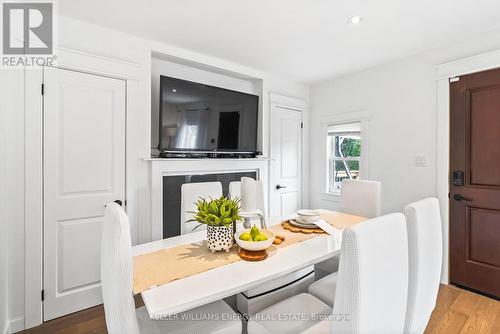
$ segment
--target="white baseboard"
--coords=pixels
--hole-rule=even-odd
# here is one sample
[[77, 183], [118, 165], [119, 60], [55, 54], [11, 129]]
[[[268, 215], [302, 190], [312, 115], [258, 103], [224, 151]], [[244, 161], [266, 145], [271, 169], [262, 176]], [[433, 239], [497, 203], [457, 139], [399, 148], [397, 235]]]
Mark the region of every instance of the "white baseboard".
[[7, 333], [11, 334], [14, 333], [21, 331], [25, 329], [25, 319], [23, 318], [18, 318], [9, 321], [7, 327]]

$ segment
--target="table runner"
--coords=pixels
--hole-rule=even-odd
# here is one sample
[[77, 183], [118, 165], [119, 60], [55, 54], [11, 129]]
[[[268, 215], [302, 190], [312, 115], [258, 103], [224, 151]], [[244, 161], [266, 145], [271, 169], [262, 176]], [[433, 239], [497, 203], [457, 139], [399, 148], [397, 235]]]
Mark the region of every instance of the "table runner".
[[[242, 260], [238, 254], [237, 247], [233, 247], [230, 252], [221, 252], [211, 253], [206, 246], [206, 241], [201, 241], [195, 243], [180, 245], [145, 254], [140, 255], [133, 257], [133, 292], [137, 294], [154, 287], [168, 283], [175, 280], [183, 278]], [[285, 241], [278, 245], [272, 245], [276, 248], [283, 248], [325, 234], [314, 234], [294, 233], [283, 228], [279, 224], [268, 227], [274, 233], [285, 237]], [[321, 216], [321, 218], [337, 228], [344, 228], [360, 222], [367, 218], [334, 212], [324, 212]]]
[[324, 220], [334, 227], [338, 229], [343, 229], [348, 228], [358, 223], [368, 220], [368, 218], [349, 214], [333, 211], [325, 211], [320, 214], [320, 218]]

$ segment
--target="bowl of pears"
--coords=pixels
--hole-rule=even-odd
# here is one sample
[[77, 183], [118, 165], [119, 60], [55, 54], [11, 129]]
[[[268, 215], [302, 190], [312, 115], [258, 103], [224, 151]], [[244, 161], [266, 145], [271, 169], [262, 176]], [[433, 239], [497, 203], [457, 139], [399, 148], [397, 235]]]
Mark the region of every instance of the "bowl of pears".
[[274, 233], [268, 230], [261, 229], [260, 231], [255, 225], [251, 229], [247, 229], [237, 232], [234, 236], [236, 241], [240, 248], [250, 251], [259, 251], [264, 250], [271, 246], [275, 238]]

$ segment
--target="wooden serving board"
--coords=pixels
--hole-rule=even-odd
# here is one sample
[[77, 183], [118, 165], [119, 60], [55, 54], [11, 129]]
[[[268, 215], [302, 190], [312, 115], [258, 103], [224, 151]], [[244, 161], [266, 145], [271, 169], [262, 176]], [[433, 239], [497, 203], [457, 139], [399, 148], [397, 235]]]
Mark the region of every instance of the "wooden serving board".
[[248, 261], [261, 261], [267, 258], [268, 254], [267, 254], [266, 250], [258, 251], [250, 251], [240, 248], [239, 249], [239, 254], [242, 259]]
[[297, 227], [291, 224], [287, 221], [285, 221], [281, 223], [281, 226], [285, 229], [295, 233], [313, 234], [313, 233], [317, 234], [321, 234], [326, 233], [326, 232], [319, 228], [303, 228]]

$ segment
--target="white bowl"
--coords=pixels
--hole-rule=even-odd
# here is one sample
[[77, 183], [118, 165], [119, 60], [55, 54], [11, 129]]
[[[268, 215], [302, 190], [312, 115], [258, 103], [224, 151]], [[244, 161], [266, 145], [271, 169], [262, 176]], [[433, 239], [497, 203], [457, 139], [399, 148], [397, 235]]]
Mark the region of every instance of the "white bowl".
[[246, 250], [251, 251], [259, 251], [264, 250], [270, 247], [273, 243], [275, 238], [275, 234], [268, 230], [260, 229], [260, 233], [266, 236], [268, 239], [264, 241], [248, 241], [240, 240], [239, 237], [242, 233], [246, 232], [250, 233], [250, 229], [246, 229], [238, 232], [234, 236], [235, 240], [239, 247]]
[[316, 225], [315, 224], [319, 219], [318, 220], [310, 221], [303, 220], [300, 216], [297, 216], [297, 217], [290, 219], [300, 224], [312, 226]]
[[312, 210], [304, 209], [302, 210], [298, 210], [297, 213], [300, 219], [305, 222], [307, 223], [311, 223], [316, 221], [319, 220], [320, 216], [320, 212], [316, 210]]

